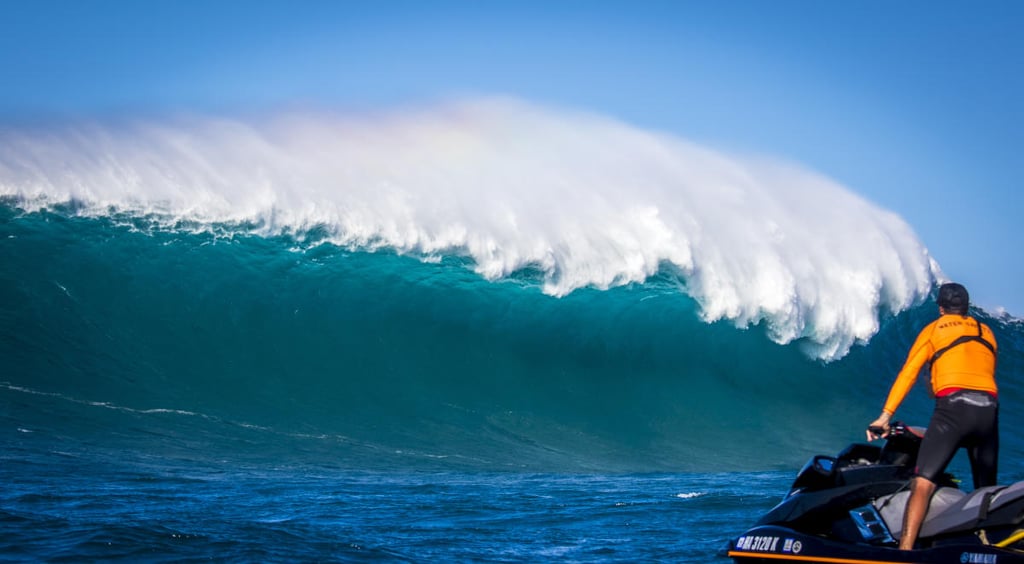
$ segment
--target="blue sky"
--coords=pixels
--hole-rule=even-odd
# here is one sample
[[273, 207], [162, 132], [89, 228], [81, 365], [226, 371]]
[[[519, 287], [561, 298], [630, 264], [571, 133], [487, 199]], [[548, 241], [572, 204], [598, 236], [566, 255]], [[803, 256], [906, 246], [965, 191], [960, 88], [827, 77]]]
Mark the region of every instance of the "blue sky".
[[1024, 211], [1024, 197], [1018, 187], [1024, 168], [1018, 154], [1024, 145], [1024, 2], [821, 2], [807, 1], [663, 2], [436, 2], [16, 1], [0, 0], [0, 126], [112, 115], [159, 115], [164, 112], [243, 113], [312, 106], [347, 110], [417, 104], [445, 97], [499, 94], [610, 115], [643, 128], [667, 132], [728, 151], [775, 155], [821, 172], [907, 219], [950, 277], [967, 285], [977, 304], [1024, 316], [1022, 233], [1017, 222]]

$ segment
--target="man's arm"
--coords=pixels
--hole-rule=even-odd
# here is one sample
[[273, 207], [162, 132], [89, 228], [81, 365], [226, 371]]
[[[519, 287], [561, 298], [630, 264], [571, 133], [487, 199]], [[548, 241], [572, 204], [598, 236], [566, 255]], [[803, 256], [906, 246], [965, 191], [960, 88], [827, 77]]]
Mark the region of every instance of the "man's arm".
[[[882, 437], [887, 433], [891, 418], [915, 382], [922, 367], [934, 352], [934, 347], [931, 342], [931, 337], [935, 324], [934, 322], [923, 329], [915, 341], [901, 370], [897, 376], [891, 388], [882, 412], [876, 420], [869, 424], [866, 436], [869, 441]], [[884, 431], [879, 434], [871, 430], [871, 428], [880, 428]]]

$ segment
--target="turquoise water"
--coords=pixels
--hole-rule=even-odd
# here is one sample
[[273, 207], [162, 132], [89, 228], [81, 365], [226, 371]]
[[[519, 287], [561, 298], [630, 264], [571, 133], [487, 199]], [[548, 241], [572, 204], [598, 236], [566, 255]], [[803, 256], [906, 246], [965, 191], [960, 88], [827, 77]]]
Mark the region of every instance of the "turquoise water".
[[[268, 234], [249, 224], [198, 225], [124, 213], [83, 214], [72, 204], [28, 212], [10, 199], [0, 206], [0, 440], [3, 462], [0, 472], [0, 555], [10, 560], [425, 561], [706, 561], [783, 495], [794, 471], [813, 453], [832, 452], [857, 439], [878, 410], [917, 330], [936, 314], [931, 300], [898, 313], [879, 312], [879, 334], [832, 363], [811, 356], [801, 341], [777, 345], [765, 321], [745, 328], [727, 321], [707, 322], [676, 269], [666, 267], [645, 281], [603, 289], [583, 288], [558, 298], [544, 292], [545, 274], [526, 268], [491, 281], [473, 272], [473, 259], [457, 253], [428, 256], [332, 244], [316, 229]], [[1021, 321], [977, 311], [999, 339], [1003, 447], [1001, 481], [1021, 480], [1024, 336]], [[926, 423], [930, 407], [924, 390], [916, 390], [898, 416], [917, 425]]]

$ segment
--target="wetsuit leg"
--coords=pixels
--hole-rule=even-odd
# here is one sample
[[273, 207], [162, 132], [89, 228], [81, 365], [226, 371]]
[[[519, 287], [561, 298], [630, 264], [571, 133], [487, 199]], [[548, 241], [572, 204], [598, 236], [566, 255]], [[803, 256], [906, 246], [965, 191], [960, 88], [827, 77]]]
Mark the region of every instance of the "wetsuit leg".
[[947, 398], [943, 397], [938, 399], [933, 413], [918, 452], [916, 474], [928, 480], [933, 483], [937, 483], [939, 476], [943, 473], [959, 447], [964, 434], [960, 428], [957, 410], [951, 405]]
[[972, 471], [972, 475], [975, 488], [997, 485], [997, 478], [999, 443], [998, 428], [998, 405], [990, 409], [977, 409], [979, 427], [976, 435], [972, 437], [967, 450]]

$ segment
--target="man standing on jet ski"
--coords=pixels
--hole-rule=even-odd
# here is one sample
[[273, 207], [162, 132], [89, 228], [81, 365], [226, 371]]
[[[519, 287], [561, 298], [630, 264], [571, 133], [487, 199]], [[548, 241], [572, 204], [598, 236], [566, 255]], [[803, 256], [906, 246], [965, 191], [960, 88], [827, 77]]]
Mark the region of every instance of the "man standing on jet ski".
[[957, 282], [940, 285], [937, 301], [941, 317], [921, 330], [891, 389], [881, 415], [868, 426], [867, 437], [869, 441], [886, 435], [892, 416], [912, 386], [923, 366], [930, 363], [932, 390], [936, 399], [936, 405], [919, 451], [916, 470], [906, 508], [899, 548], [907, 551], [913, 548], [936, 486], [936, 482], [960, 447], [967, 448], [975, 488], [996, 485], [998, 449], [998, 406], [995, 373], [997, 345], [990, 327], [967, 315], [969, 299], [967, 290]]

